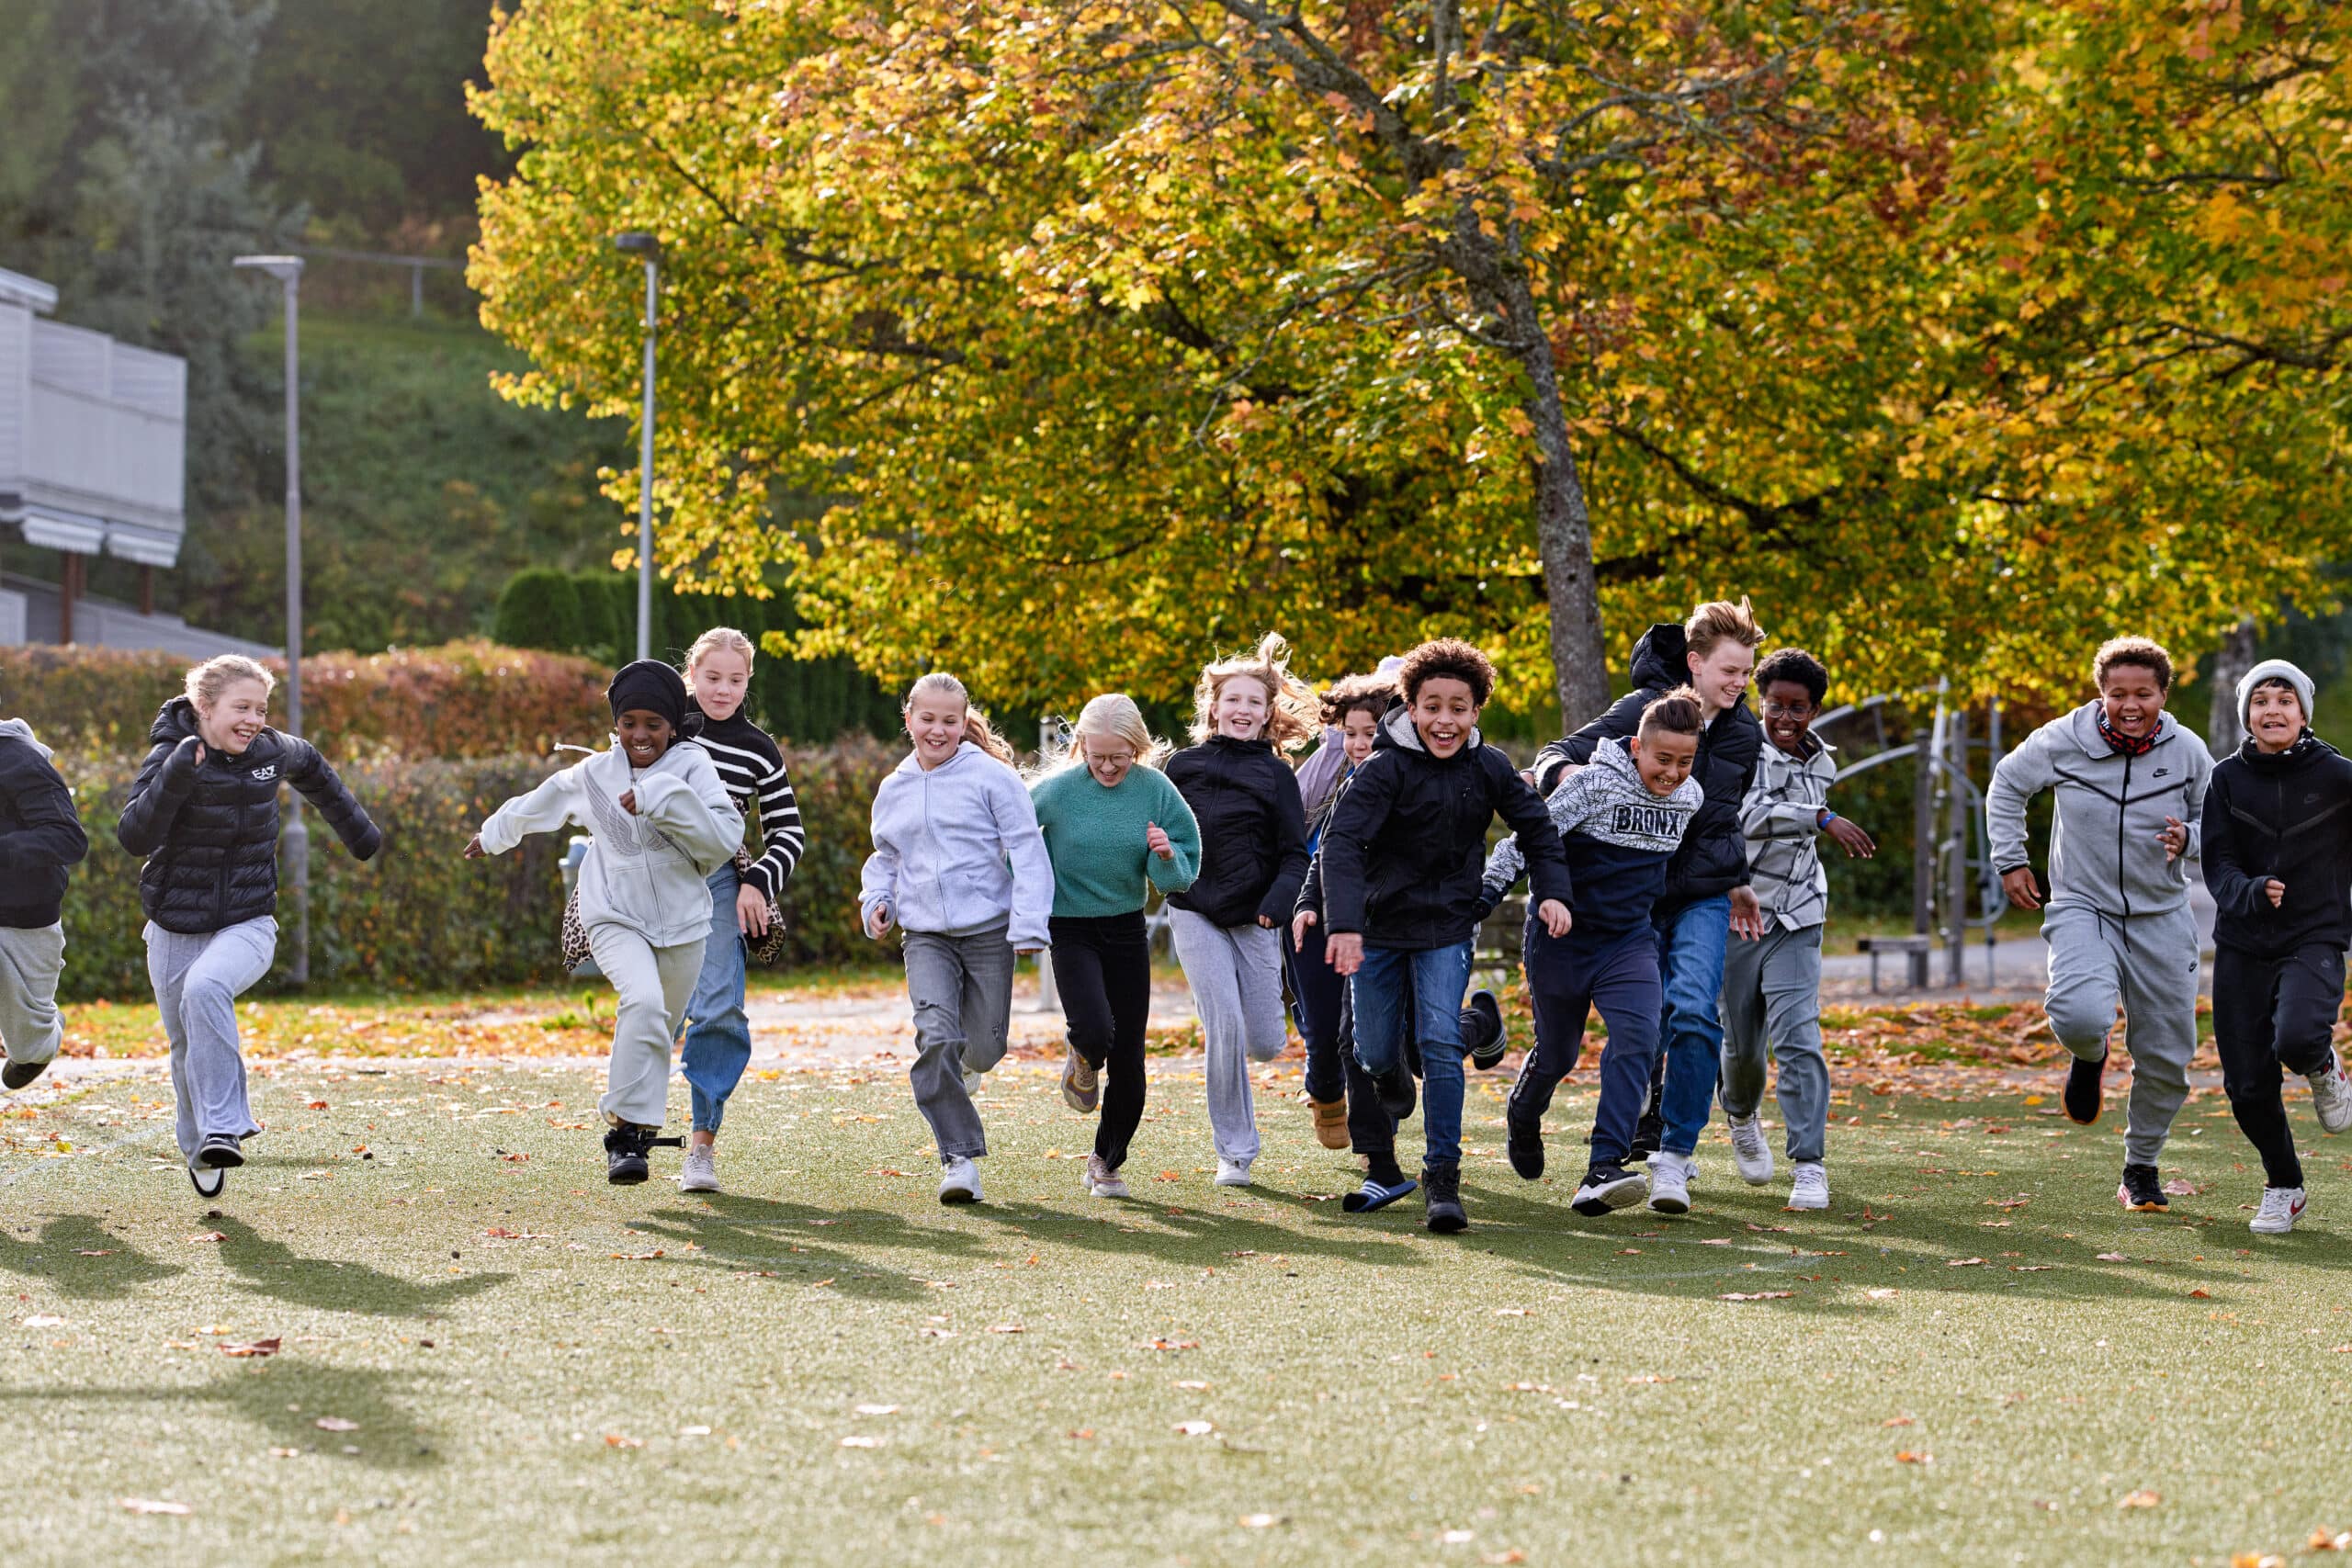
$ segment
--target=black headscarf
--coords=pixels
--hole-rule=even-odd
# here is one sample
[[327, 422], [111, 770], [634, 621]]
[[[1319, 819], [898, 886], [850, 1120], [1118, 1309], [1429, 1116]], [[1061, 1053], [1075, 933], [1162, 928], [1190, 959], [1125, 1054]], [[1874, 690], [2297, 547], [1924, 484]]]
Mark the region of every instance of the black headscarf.
[[667, 719], [674, 731], [683, 731], [687, 704], [687, 688], [676, 669], [658, 660], [636, 660], [619, 670], [609, 685], [607, 694], [616, 721], [624, 711], [635, 709], [655, 713]]

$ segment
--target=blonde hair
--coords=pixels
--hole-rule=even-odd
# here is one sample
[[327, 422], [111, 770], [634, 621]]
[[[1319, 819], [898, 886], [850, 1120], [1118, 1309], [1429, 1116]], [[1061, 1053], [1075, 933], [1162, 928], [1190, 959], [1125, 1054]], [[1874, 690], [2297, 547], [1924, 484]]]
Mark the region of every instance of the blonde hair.
[[257, 681], [262, 684], [266, 697], [276, 687], [275, 676], [264, 666], [249, 657], [231, 654], [213, 657], [191, 668], [186, 676], [185, 695], [201, 712], [209, 712], [230, 684], [243, 681]]
[[1225, 684], [1237, 678], [1249, 678], [1261, 683], [1267, 693], [1269, 710], [1263, 736], [1278, 751], [1295, 749], [1317, 734], [1318, 697], [1310, 686], [1288, 671], [1289, 644], [1279, 633], [1267, 632], [1250, 654], [1215, 660], [1202, 670], [1195, 689], [1195, 711], [1190, 732], [1193, 744], [1204, 744], [1216, 731], [1211, 711]]
[[740, 655], [745, 662], [747, 671], [752, 667], [755, 655], [755, 646], [746, 635], [732, 627], [719, 626], [707, 630], [697, 637], [689, 649], [684, 668], [689, 676], [702, 659], [713, 651], [728, 651]]
[[1701, 604], [1684, 624], [1687, 651], [1702, 659], [1709, 657], [1719, 643], [1735, 638], [1751, 649], [1759, 648], [1766, 639], [1766, 632], [1758, 626], [1747, 595], [1736, 603], [1718, 601]]
[[1096, 694], [1085, 704], [1075, 722], [1068, 725], [1060, 752], [1049, 762], [1046, 772], [1086, 766], [1082, 741], [1088, 736], [1125, 742], [1135, 752], [1136, 764], [1158, 769], [1170, 750], [1168, 744], [1153, 736], [1136, 704], [1124, 693]]
[[929, 694], [950, 697], [965, 705], [964, 739], [981, 748], [997, 760], [1011, 766], [1016, 759], [1012, 745], [994, 731], [985, 713], [972, 705], [967, 689], [957, 678], [944, 671], [931, 671], [915, 680], [901, 705], [902, 722], [920, 696]]

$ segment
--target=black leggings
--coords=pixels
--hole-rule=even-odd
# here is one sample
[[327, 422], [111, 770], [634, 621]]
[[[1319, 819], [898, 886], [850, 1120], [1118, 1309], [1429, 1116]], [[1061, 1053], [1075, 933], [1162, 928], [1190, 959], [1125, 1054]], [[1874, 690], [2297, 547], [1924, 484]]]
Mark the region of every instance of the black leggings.
[[1140, 910], [1107, 917], [1054, 917], [1048, 921], [1056, 983], [1066, 1018], [1068, 1041], [1085, 1061], [1103, 1074], [1095, 1152], [1113, 1171], [1123, 1166], [1146, 1103], [1145, 1047], [1150, 997], [1149, 940], [1144, 914]]
[[2261, 1156], [2267, 1187], [2301, 1188], [2303, 1175], [2281, 1098], [2281, 1069], [2304, 1074], [2324, 1069], [2331, 1061], [2331, 1032], [2344, 997], [2345, 953], [2323, 943], [2307, 945], [2278, 957], [2261, 957], [2224, 946], [2216, 947], [2213, 1021], [2226, 1092], [2239, 1127]]

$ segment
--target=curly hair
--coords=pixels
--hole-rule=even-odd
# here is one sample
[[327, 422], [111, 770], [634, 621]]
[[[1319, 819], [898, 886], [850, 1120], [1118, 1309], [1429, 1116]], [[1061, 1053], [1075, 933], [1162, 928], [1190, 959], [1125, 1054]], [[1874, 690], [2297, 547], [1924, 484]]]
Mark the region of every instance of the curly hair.
[[2110, 639], [2100, 646], [2094, 656], [2093, 668], [2095, 685], [2103, 690], [2110, 670], [2118, 664], [2147, 669], [2154, 674], [2160, 691], [2169, 692], [2173, 678], [2173, 664], [2167, 650], [2153, 640], [2143, 637], [2126, 636]]
[[1396, 682], [1408, 705], [1416, 701], [1421, 686], [1431, 678], [1457, 679], [1469, 686], [1474, 705], [1483, 707], [1491, 694], [1497, 674], [1491, 662], [1477, 648], [1459, 638], [1442, 637], [1421, 643], [1406, 654], [1396, 674]]
[[1812, 704], [1817, 707], [1825, 699], [1828, 683], [1828, 675], [1825, 665], [1808, 651], [1799, 648], [1791, 647], [1775, 649], [1764, 659], [1754, 672], [1753, 684], [1759, 694], [1776, 681], [1796, 683], [1805, 690]]
[[1267, 632], [1250, 654], [1218, 660], [1203, 668], [1195, 687], [1195, 711], [1190, 732], [1193, 744], [1204, 744], [1216, 730], [1211, 712], [1224, 686], [1237, 677], [1257, 681], [1265, 689], [1269, 709], [1263, 735], [1278, 751], [1294, 749], [1316, 735], [1317, 697], [1311, 687], [1288, 671], [1289, 645], [1278, 633]]
[[1320, 694], [1320, 722], [1327, 727], [1341, 726], [1350, 713], [1359, 711], [1370, 714], [1375, 720], [1381, 717], [1398, 694], [1394, 677], [1382, 675], [1351, 675], [1343, 677]]

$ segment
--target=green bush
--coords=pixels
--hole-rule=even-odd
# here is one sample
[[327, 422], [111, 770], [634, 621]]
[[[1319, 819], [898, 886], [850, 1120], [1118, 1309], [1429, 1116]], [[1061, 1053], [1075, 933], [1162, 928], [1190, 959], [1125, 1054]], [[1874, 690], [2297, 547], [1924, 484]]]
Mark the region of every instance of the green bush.
[[[560, 982], [558, 935], [563, 897], [560, 864], [570, 834], [536, 834], [510, 854], [473, 863], [461, 858], [462, 847], [496, 806], [545, 778], [556, 763], [524, 756], [422, 762], [385, 758], [339, 764], [339, 771], [385, 832], [384, 848], [371, 863], [356, 863], [314, 815], [310, 817], [311, 976], [317, 985], [380, 985], [395, 990]], [[790, 759], [810, 847], [784, 897], [787, 966], [832, 964], [893, 951], [867, 942], [856, 929], [855, 893], [865, 850], [871, 797], [897, 754], [869, 740]], [[115, 841], [115, 827], [138, 764], [133, 756], [60, 753], [58, 764], [73, 787], [93, 849], [72, 880], [62, 917], [69, 944], [62, 994], [73, 999], [138, 998], [147, 991], [137, 863]], [[291, 903], [281, 891], [279, 919], [290, 929]], [[268, 985], [281, 985], [286, 969], [282, 961]]]
[[552, 568], [528, 568], [511, 576], [499, 596], [493, 621], [493, 639], [505, 646], [563, 652], [577, 651], [584, 646], [582, 610], [571, 575]]
[[616, 596], [609, 586], [616, 574], [585, 572], [574, 575], [572, 581], [581, 614], [582, 641], [578, 650], [588, 657], [617, 666], [626, 649], [633, 647], [633, 620], [626, 623], [617, 615]]

